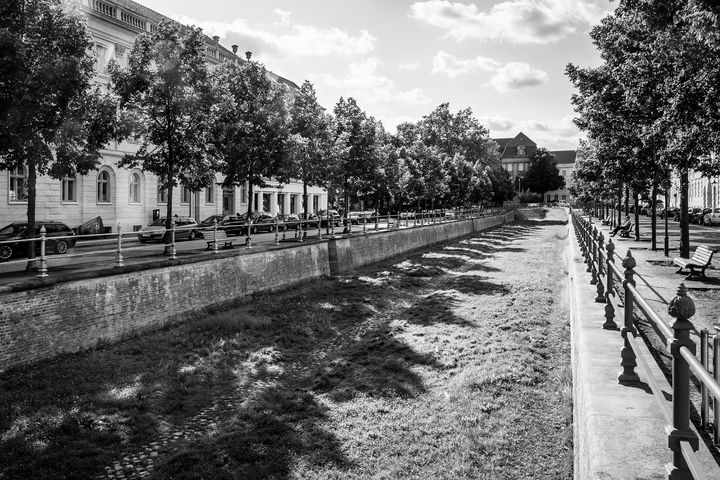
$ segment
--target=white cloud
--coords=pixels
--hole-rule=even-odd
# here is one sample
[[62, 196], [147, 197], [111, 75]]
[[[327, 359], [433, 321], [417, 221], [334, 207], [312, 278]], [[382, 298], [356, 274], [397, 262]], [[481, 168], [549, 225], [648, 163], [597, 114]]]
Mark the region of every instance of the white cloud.
[[370, 103], [397, 102], [409, 104], [424, 104], [430, 102], [421, 89], [415, 88], [405, 91], [398, 90], [394, 81], [388, 77], [377, 72], [380, 62], [375, 58], [369, 58], [363, 61], [352, 63], [348, 66], [344, 75], [340, 77], [329, 74], [314, 75], [317, 81], [323, 85], [341, 90], [341, 95], [353, 97], [361, 103]]
[[252, 47], [262, 53], [279, 52], [284, 54], [312, 56], [367, 54], [374, 49], [377, 39], [366, 30], [361, 30], [356, 36], [335, 27], [324, 29], [306, 25], [291, 24], [290, 12], [279, 10], [274, 11], [280, 16], [281, 22], [271, 27], [250, 24], [243, 19], [236, 19], [231, 22], [223, 22], [213, 21], [199, 22], [186, 16], [174, 16], [175, 20], [185, 24], [201, 27], [206, 34], [217, 35], [233, 43], [239, 43], [244, 50], [245, 45]]
[[500, 67], [501, 63], [493, 59], [480, 56], [470, 59], [460, 59], [443, 51], [439, 51], [434, 57], [432, 61], [432, 68], [431, 73], [435, 74], [439, 73], [443, 73], [452, 78], [475, 71], [493, 71]]
[[554, 150], [574, 150], [579, 145], [580, 132], [573, 122], [573, 115], [567, 115], [555, 120], [521, 120], [517, 121], [507, 117], [499, 116], [483, 117], [479, 118], [480, 123], [488, 128], [492, 138], [513, 137], [522, 131], [539, 146]]
[[458, 40], [473, 39], [483, 41], [502, 41], [525, 44], [542, 44], [556, 42], [565, 37], [599, 22], [608, 12], [607, 8], [600, 6], [600, 0], [507, 0], [496, 4], [486, 11], [482, 11], [474, 2], [468, 4], [443, 0], [430, 0], [412, 4], [410, 8], [410, 17], [445, 31], [445, 36]]
[[492, 87], [501, 92], [519, 89], [526, 87], [541, 85], [547, 83], [548, 79], [547, 73], [541, 70], [534, 68], [528, 64], [519, 62], [510, 62], [497, 70], [495, 74], [489, 83]]
[[419, 67], [419, 62], [416, 61], [416, 62], [400, 64], [398, 65], [398, 69], [403, 70], [413, 71], [418, 69]]

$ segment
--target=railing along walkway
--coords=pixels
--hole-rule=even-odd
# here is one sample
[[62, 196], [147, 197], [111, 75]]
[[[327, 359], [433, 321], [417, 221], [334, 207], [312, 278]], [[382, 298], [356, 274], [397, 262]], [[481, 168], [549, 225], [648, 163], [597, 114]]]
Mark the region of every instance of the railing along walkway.
[[[668, 445], [672, 453], [672, 462], [667, 465], [668, 479], [708, 479], [696, 455], [699, 445], [699, 438], [691, 428], [690, 415], [690, 371], [700, 384], [701, 404], [700, 408], [701, 428], [712, 430], [713, 442], [716, 446], [720, 445], [720, 335], [711, 335], [705, 330], [700, 331], [700, 361], [696, 357], [696, 344], [689, 336], [694, 327], [690, 319], [695, 313], [694, 301], [687, 294], [687, 289], [683, 283], [679, 285], [676, 296], [668, 302], [667, 313], [674, 319], [669, 325], [660, 314], [653, 309], [636, 287], [636, 261], [629, 249], [619, 266], [616, 262], [615, 245], [610, 239], [606, 244], [603, 234], [589, 221], [571, 210], [571, 217], [581, 251], [591, 278], [590, 283], [596, 287], [595, 302], [605, 304], [605, 321], [602, 325], [603, 329], [619, 330], [623, 339], [623, 347], [620, 353], [621, 372], [617, 379], [621, 383], [641, 383], [636, 368], [639, 362], [642, 369], [647, 372], [651, 371], [650, 365], [646, 364], [637, 339], [638, 332], [635, 326], [634, 315], [638, 311], [665, 338], [668, 352], [672, 358], [672, 403], [670, 409], [660, 387], [652, 375], [647, 375], [647, 380], [667, 423]], [[621, 327], [615, 320], [622, 308]], [[710, 343], [712, 343], [712, 362], [710, 358]]]

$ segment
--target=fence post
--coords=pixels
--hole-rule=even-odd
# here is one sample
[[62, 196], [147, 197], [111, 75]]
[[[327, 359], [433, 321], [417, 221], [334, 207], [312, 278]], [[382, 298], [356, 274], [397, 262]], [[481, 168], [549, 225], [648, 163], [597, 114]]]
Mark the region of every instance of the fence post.
[[598, 257], [597, 240], [597, 235], [598, 233], [597, 228], [593, 227], [591, 234], [591, 245], [590, 253], [591, 251], [590, 260], [591, 278], [590, 285], [597, 285], [598, 281], [598, 277], [596, 264], [599, 263]]
[[217, 254], [218, 253], [217, 228], [217, 219], [213, 219], [213, 254]]
[[[46, 254], [46, 230], [43, 224], [40, 229], [40, 264], [37, 276], [37, 278], [44, 278], [48, 277], [47, 269]], [[34, 250], [34, 243], [32, 247]]]
[[618, 327], [614, 319], [615, 317], [615, 308], [613, 303], [611, 297], [615, 295], [614, 288], [614, 271], [612, 267], [614, 263], [614, 255], [615, 245], [610, 238], [606, 247], [607, 257], [606, 271], [607, 275], [607, 287], [605, 291], [605, 317], [606, 319], [603, 325], [603, 329], [608, 329], [617, 330]]
[[[720, 446], [720, 399], [713, 397], [713, 426], [714, 424], [713, 433], [713, 442], [715, 446]], [[720, 383], [720, 334], [715, 334], [713, 341], [713, 372], [715, 381]]]
[[173, 219], [171, 222], [171, 249], [169, 258], [172, 259], [176, 259], [175, 235], [176, 231], [176, 223]]
[[275, 229], [274, 227], [275, 232], [274, 239], [274, 243], [276, 246], [279, 245], [279, 220], [277, 216], [275, 218]]
[[668, 306], [668, 312], [675, 320], [672, 325], [674, 337], [668, 341], [668, 350], [672, 357], [672, 396], [673, 424], [665, 427], [668, 435], [668, 445], [673, 453], [673, 462], [666, 465], [667, 479], [692, 479], [693, 477], [683, 456], [681, 449], [681, 441], [688, 441], [693, 450], [697, 452], [699, 445], [698, 438], [690, 427], [690, 386], [689, 366], [680, 353], [681, 347], [686, 347], [695, 355], [695, 345], [690, 338], [690, 331], [695, 328], [689, 320], [695, 313], [695, 308], [693, 300], [687, 296], [687, 290], [683, 282], [678, 287], [676, 296], [671, 300]]
[[634, 296], [629, 287], [635, 286], [634, 275], [634, 269], [636, 262], [629, 249], [627, 255], [623, 260], [622, 265], [625, 269], [624, 274], [625, 278], [623, 282], [624, 292], [624, 324], [621, 330], [621, 334], [624, 340], [624, 346], [621, 353], [621, 365], [623, 369], [618, 377], [619, 383], [636, 383], [640, 381], [638, 374], [634, 371], [637, 364], [635, 354], [628, 339], [628, 335], [635, 336], [636, 332], [634, 325], [633, 318]]
[[116, 258], [115, 267], [121, 267], [124, 265], [122, 251], [122, 232], [121, 225], [122, 224], [118, 223], [117, 228], [117, 236], [118, 234], [117, 243], [117, 251]]
[[597, 239], [597, 253], [596, 257], [597, 261], [597, 277], [596, 275], [597, 283], [596, 281], [597, 289], [596, 287], [597, 294], [595, 300], [596, 303], [605, 303], [605, 290], [603, 282], [603, 278], [604, 268], [603, 260], [604, 244], [603, 246], [604, 238], [602, 232], [598, 232]]
[[[700, 408], [701, 424], [702, 428], [706, 428], [709, 422], [709, 393], [707, 387], [704, 382], [700, 382], [701, 392], [701, 410]], [[701, 364], [705, 370], [709, 371], [709, 347], [708, 343], [709, 337], [707, 328], [700, 331], [700, 350]]]

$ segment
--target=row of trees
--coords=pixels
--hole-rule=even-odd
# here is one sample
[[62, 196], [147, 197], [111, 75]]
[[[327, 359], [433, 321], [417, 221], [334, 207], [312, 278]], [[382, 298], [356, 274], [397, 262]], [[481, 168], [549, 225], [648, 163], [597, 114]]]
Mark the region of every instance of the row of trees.
[[[571, 98], [578, 115], [576, 123], [589, 137], [579, 148], [572, 190], [575, 195], [588, 201], [599, 200], [622, 203], [623, 193], [627, 206], [631, 191], [636, 205], [642, 196], [652, 200], [670, 186], [669, 178], [679, 178], [681, 206], [681, 257], [689, 257], [688, 192], [688, 171], [693, 170], [708, 176], [720, 174], [720, 164], [715, 156], [720, 146], [720, 44], [717, 32], [720, 21], [720, 7], [714, 0], [620, 0], [615, 12], [591, 30], [591, 37], [599, 50], [603, 61], [599, 67], [583, 68], [570, 64], [566, 72], [579, 92]], [[655, 217], [653, 212], [652, 239], [655, 248]]]
[[318, 104], [313, 86], [306, 81], [298, 91], [271, 79], [262, 64], [252, 61], [210, 65], [205, 58], [205, 37], [199, 29], [168, 21], [158, 25], [155, 31], [137, 36], [126, 67], [110, 62], [110, 85], [101, 86], [94, 83], [93, 44], [83, 21], [78, 3], [58, 0], [9, 0], [0, 6], [0, 49], [4, 57], [0, 73], [0, 169], [28, 168], [28, 223], [34, 228], [37, 177], [44, 174], [59, 179], [77, 174], [86, 174], [100, 165], [100, 151], [110, 140], [137, 139], [140, 148], [122, 157], [119, 167], [138, 167], [157, 176], [168, 197], [166, 217], [169, 229], [173, 211], [173, 189], [181, 184], [195, 191], [212, 184], [218, 171], [228, 186], [250, 184], [248, 213], [253, 213], [252, 188], [265, 186], [268, 181], [283, 183], [299, 178], [305, 186], [304, 204], [307, 212], [307, 186], [324, 186], [348, 211], [350, 202], [361, 198], [369, 205], [391, 211], [412, 205], [428, 208], [503, 201], [515, 195], [509, 174], [501, 168], [497, 146], [469, 108], [453, 113], [445, 103], [417, 122], [400, 124], [395, 135], [387, 132], [379, 121], [365, 113], [353, 98], [340, 99], [330, 114]]

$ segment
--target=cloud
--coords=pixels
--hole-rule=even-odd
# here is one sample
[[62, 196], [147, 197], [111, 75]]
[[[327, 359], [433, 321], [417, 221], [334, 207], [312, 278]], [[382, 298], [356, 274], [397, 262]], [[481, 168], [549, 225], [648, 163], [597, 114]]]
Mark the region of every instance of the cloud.
[[279, 15], [281, 21], [271, 26], [252, 25], [243, 19], [236, 19], [231, 22], [224, 22], [212, 21], [200, 22], [185, 16], [175, 16], [174, 19], [185, 24], [198, 26], [206, 33], [210, 35], [218, 35], [228, 41], [241, 45], [243, 50], [251, 47], [259, 53], [279, 53], [289, 55], [317, 56], [366, 54], [374, 50], [377, 39], [366, 30], [361, 30], [356, 36], [335, 27], [324, 29], [306, 25], [293, 24], [290, 17], [290, 12], [276, 9], [275, 13]]
[[484, 12], [474, 3], [468, 4], [443, 0], [431, 0], [411, 4], [409, 17], [445, 31], [445, 36], [460, 41], [468, 39], [483, 41], [498, 41], [522, 44], [543, 44], [556, 42], [565, 37], [599, 22], [609, 11], [600, 5], [600, 0], [507, 0], [496, 4]]
[[573, 122], [573, 115], [569, 115], [553, 120], [536, 120], [528, 119], [516, 121], [510, 118], [499, 116], [483, 117], [479, 118], [480, 123], [489, 129], [492, 138], [511, 137], [523, 132], [540, 146], [553, 150], [574, 150], [579, 145], [580, 132]]
[[547, 73], [528, 64], [519, 62], [511, 62], [504, 64], [491, 58], [479, 56], [471, 59], [460, 59], [443, 51], [439, 51], [432, 60], [432, 74], [444, 74], [451, 78], [477, 71], [488, 72], [494, 72], [493, 78], [486, 84], [501, 92], [546, 84], [549, 78]]
[[419, 62], [416, 61], [416, 62], [400, 64], [398, 65], [398, 69], [403, 70], [413, 71], [418, 69], [419, 67]]
[[546, 72], [534, 68], [528, 64], [519, 62], [510, 62], [497, 70], [495, 74], [489, 83], [492, 86], [498, 91], [503, 92], [534, 86], [542, 85], [548, 82], [548, 76]]
[[375, 58], [369, 58], [363, 61], [351, 63], [342, 77], [329, 74], [314, 75], [316, 80], [323, 85], [341, 90], [341, 95], [355, 98], [362, 103], [374, 103], [397, 102], [409, 104], [425, 104], [430, 101], [421, 89], [415, 88], [405, 91], [398, 90], [394, 81], [388, 77], [377, 72], [380, 62]]
[[493, 71], [500, 67], [501, 63], [490, 58], [479, 56], [472, 59], [460, 59], [443, 51], [439, 51], [434, 57], [432, 61], [432, 68], [431, 73], [435, 74], [439, 73], [443, 73], [452, 78], [475, 71]]

